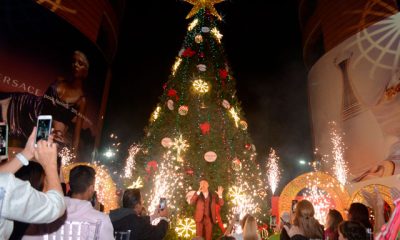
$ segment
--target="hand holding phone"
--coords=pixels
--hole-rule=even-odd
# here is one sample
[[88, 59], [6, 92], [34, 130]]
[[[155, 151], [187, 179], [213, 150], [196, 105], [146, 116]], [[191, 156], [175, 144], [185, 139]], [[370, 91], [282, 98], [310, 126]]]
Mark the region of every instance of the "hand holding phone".
[[47, 141], [49, 137], [51, 132], [52, 120], [52, 116], [50, 115], [41, 115], [38, 117], [37, 124], [37, 130], [36, 134], [35, 145], [36, 145], [38, 141], [42, 140], [46, 140]]
[[7, 158], [8, 154], [8, 128], [7, 124], [3, 123], [0, 123], [0, 160]]

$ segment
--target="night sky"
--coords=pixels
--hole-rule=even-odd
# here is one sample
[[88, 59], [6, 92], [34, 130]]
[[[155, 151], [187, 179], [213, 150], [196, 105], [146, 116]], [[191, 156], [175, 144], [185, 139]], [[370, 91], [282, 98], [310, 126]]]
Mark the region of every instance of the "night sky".
[[[297, 175], [309, 169], [298, 164], [300, 158], [310, 162], [312, 155], [311, 125], [308, 107], [307, 84], [307, 71], [302, 60], [302, 48], [297, 1], [233, 0], [216, 5], [217, 10], [223, 17], [224, 21], [220, 27], [220, 31], [224, 36], [222, 40], [228, 60], [237, 82], [237, 93], [249, 125], [248, 129], [257, 148], [259, 163], [265, 162], [270, 147], [276, 148], [281, 160], [281, 165], [284, 170], [280, 189]], [[165, 0], [144, 1], [127, 1], [122, 23], [119, 41], [119, 49], [113, 67], [113, 75], [103, 131], [103, 146], [107, 145], [109, 133], [116, 133], [124, 144], [120, 148], [124, 159], [127, 153], [127, 149], [131, 143], [140, 141], [144, 135], [143, 129], [148, 125], [148, 120], [163, 91], [162, 85], [168, 78], [173, 63], [182, 45], [189, 21], [185, 19], [191, 8], [190, 4], [181, 1]]]

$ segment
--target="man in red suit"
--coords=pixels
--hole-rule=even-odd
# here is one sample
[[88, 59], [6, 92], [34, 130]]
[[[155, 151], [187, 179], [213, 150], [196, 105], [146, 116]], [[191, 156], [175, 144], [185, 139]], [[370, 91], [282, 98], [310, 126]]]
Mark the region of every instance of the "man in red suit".
[[209, 186], [207, 181], [203, 179], [200, 181], [200, 185], [199, 189], [192, 197], [189, 204], [196, 204], [196, 207], [194, 217], [196, 224], [196, 236], [200, 236], [205, 238], [205, 240], [212, 240], [212, 224], [217, 222], [216, 217], [216, 205], [223, 206], [224, 202], [222, 198], [223, 189], [220, 185], [216, 192], [218, 196], [209, 192], [208, 189]]

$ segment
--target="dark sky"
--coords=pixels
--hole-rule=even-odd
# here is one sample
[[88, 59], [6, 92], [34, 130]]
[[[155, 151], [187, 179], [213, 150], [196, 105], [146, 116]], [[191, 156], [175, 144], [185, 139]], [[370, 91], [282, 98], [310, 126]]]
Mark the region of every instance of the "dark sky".
[[[284, 170], [281, 186], [306, 169], [298, 164], [299, 159], [310, 160], [312, 155], [312, 144], [307, 92], [307, 71], [302, 60], [302, 49], [300, 27], [299, 28], [297, 1], [235, 0], [217, 4], [216, 8], [225, 19], [220, 28], [227, 57], [237, 82], [237, 94], [242, 103], [242, 107], [249, 124], [249, 131], [257, 148], [259, 162], [265, 162], [270, 147], [275, 148], [280, 156], [281, 165]], [[182, 45], [189, 21], [185, 19], [192, 6], [188, 3], [170, 0], [135, 1], [127, 0], [120, 34], [119, 49], [113, 66], [114, 74], [111, 86], [103, 132], [103, 145], [107, 144], [107, 137], [111, 132], [116, 133], [123, 142], [121, 148], [124, 158], [127, 153], [127, 148], [131, 143], [140, 141], [144, 134], [143, 130], [163, 91], [162, 86], [169, 76], [171, 67]]]

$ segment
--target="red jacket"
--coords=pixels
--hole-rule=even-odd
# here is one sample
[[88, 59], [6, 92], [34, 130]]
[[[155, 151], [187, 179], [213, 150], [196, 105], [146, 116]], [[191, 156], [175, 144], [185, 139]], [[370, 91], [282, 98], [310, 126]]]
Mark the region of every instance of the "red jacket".
[[[195, 193], [194, 193], [190, 201], [190, 204], [196, 204], [196, 210], [195, 208], [194, 218], [195, 222], [200, 222], [203, 220], [205, 207], [205, 199], [203, 194], [201, 192], [198, 196], [197, 192]], [[210, 191], [208, 197], [212, 196], [211, 197], [210, 209], [211, 215], [211, 219], [213, 223], [217, 223], [216, 214], [216, 204], [220, 205], [218, 206], [223, 206], [224, 202], [222, 198], [219, 198], [216, 194], [212, 194]]]

